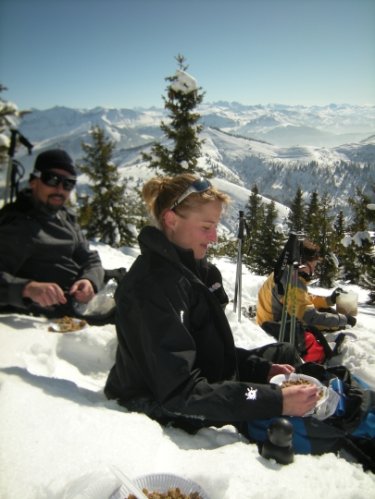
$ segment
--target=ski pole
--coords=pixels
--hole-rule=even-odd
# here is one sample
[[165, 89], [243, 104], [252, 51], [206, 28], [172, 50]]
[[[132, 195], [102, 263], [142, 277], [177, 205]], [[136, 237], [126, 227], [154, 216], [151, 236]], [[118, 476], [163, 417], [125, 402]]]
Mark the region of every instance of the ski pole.
[[293, 267], [291, 283], [291, 298], [290, 303], [291, 301], [290, 314], [291, 318], [290, 331], [290, 337], [289, 342], [293, 345], [295, 345], [296, 320], [296, 296], [298, 276], [298, 262], [295, 261], [293, 264]]
[[[295, 338], [296, 318], [295, 314], [296, 302], [296, 291], [298, 275], [298, 268], [300, 256], [300, 246], [301, 234], [293, 232], [291, 232], [283, 252], [279, 259], [278, 268], [279, 266], [278, 272], [279, 276], [277, 282], [281, 279], [284, 272], [287, 271], [286, 280], [286, 286], [284, 292], [284, 301], [282, 311], [280, 328], [279, 333], [279, 341], [281, 342], [285, 340], [285, 336], [288, 313], [288, 304], [291, 297], [291, 306], [289, 312], [291, 319], [289, 341], [292, 342]], [[276, 268], [274, 272], [276, 273]]]
[[244, 212], [239, 210], [239, 228], [238, 233], [237, 256], [236, 274], [235, 287], [235, 291], [233, 305], [233, 311], [235, 312], [237, 308], [238, 320], [241, 323], [241, 316], [242, 282], [242, 247], [244, 235]]
[[298, 276], [298, 272], [300, 261], [300, 248], [302, 240], [301, 234], [297, 234], [297, 236], [294, 240], [292, 257], [293, 265], [293, 272], [291, 286], [292, 294], [291, 294], [290, 317], [291, 315], [290, 336], [290, 343], [294, 346], [296, 346], [296, 314], [297, 298]]
[[287, 304], [290, 287], [292, 271], [291, 273], [291, 266], [287, 264], [287, 274], [286, 287], [284, 297], [284, 301], [282, 310], [281, 323], [279, 333], [279, 342], [283, 342], [285, 338], [285, 334], [287, 317], [288, 314], [287, 309]]
[[22, 135], [17, 129], [11, 129], [11, 136], [10, 145], [8, 150], [8, 154], [9, 158], [8, 165], [5, 188], [4, 193], [4, 205], [13, 200], [13, 196], [16, 189], [15, 185], [17, 173], [16, 169], [20, 163], [14, 164], [14, 156], [16, 147], [17, 137], [18, 137], [21, 144], [25, 146], [28, 150], [28, 154], [31, 155], [33, 145], [29, 142], [27, 138]]

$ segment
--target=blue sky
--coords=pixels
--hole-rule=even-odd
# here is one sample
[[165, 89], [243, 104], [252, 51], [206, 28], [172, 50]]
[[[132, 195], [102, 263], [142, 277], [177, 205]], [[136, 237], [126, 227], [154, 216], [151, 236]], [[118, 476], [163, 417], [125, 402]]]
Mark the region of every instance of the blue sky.
[[278, 103], [285, 104], [322, 105], [332, 103], [375, 104], [375, 0], [0, 0], [0, 82], [9, 89], [0, 96], [15, 103], [22, 109], [31, 108], [45, 109], [57, 105], [80, 108], [103, 106], [123, 108], [162, 106], [167, 84], [165, 77], [173, 75], [177, 67], [175, 56], [182, 53], [187, 59], [188, 69], [205, 92], [204, 102], [223, 100], [252, 104]]

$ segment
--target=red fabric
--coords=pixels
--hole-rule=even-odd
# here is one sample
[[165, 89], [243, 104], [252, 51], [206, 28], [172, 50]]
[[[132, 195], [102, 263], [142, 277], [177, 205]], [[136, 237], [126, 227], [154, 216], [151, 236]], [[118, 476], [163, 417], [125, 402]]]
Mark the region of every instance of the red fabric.
[[302, 357], [304, 361], [309, 362], [323, 363], [325, 359], [325, 354], [323, 346], [318, 342], [313, 333], [307, 331], [303, 334], [305, 334], [305, 339], [306, 353]]

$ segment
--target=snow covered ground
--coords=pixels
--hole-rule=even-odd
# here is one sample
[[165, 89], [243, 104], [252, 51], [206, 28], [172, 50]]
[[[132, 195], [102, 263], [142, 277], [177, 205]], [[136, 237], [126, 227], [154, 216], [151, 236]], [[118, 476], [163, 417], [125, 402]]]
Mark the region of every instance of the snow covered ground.
[[[330, 454], [318, 457], [297, 455], [293, 464], [284, 467], [260, 457], [256, 446], [248, 444], [230, 425], [221, 429], [208, 428], [193, 436], [176, 429], [165, 429], [142, 414], [130, 413], [104, 397], [103, 388], [109, 370], [114, 362], [116, 339], [115, 326], [91, 327], [76, 333], [62, 334], [48, 332], [48, 323], [46, 319], [4, 314], [0, 319], [0, 499], [103, 499], [109, 497], [119, 483], [111, 468], [115, 465], [131, 478], [150, 473], [172, 473], [189, 478], [200, 484], [211, 499], [284, 499], [324, 497], [330, 499], [360, 499], [375, 497], [375, 475], [363, 472], [362, 467]], [[358, 322], [351, 332], [356, 335], [346, 340], [342, 361], [355, 373], [375, 388], [375, 308], [365, 304], [368, 294], [359, 288], [343, 285], [359, 294]], [[240, 323], [230, 304], [227, 311], [237, 345], [244, 347], [255, 347], [272, 341], [252, 320], [243, 316]], [[107, 268], [129, 267], [137, 254], [137, 249], [115, 250], [103, 245], [96, 245]], [[264, 278], [252, 275], [243, 267], [243, 284], [242, 303], [244, 307], [255, 304], [257, 291]], [[227, 259], [216, 260], [222, 271], [226, 290], [233, 298], [235, 264]], [[324, 293], [328, 290], [315, 290]]]

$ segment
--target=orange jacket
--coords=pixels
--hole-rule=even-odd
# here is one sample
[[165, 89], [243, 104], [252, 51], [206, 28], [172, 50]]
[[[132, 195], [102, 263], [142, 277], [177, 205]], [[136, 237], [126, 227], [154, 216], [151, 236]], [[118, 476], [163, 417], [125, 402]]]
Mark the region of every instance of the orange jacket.
[[[289, 289], [287, 303], [287, 311], [289, 316], [293, 315], [293, 310], [298, 321], [307, 326], [313, 326], [323, 330], [336, 330], [344, 328], [347, 323], [347, 319], [345, 315], [330, 311], [323, 310], [333, 305], [328, 297], [318, 296], [308, 292], [307, 283], [304, 278], [298, 275], [297, 286]], [[257, 313], [257, 322], [261, 327], [264, 322], [279, 322], [281, 319], [282, 312], [285, 299], [285, 295], [280, 295], [274, 281], [274, 274], [272, 273], [266, 280], [258, 292]], [[281, 279], [285, 292], [286, 288], [287, 276], [285, 271]]]

